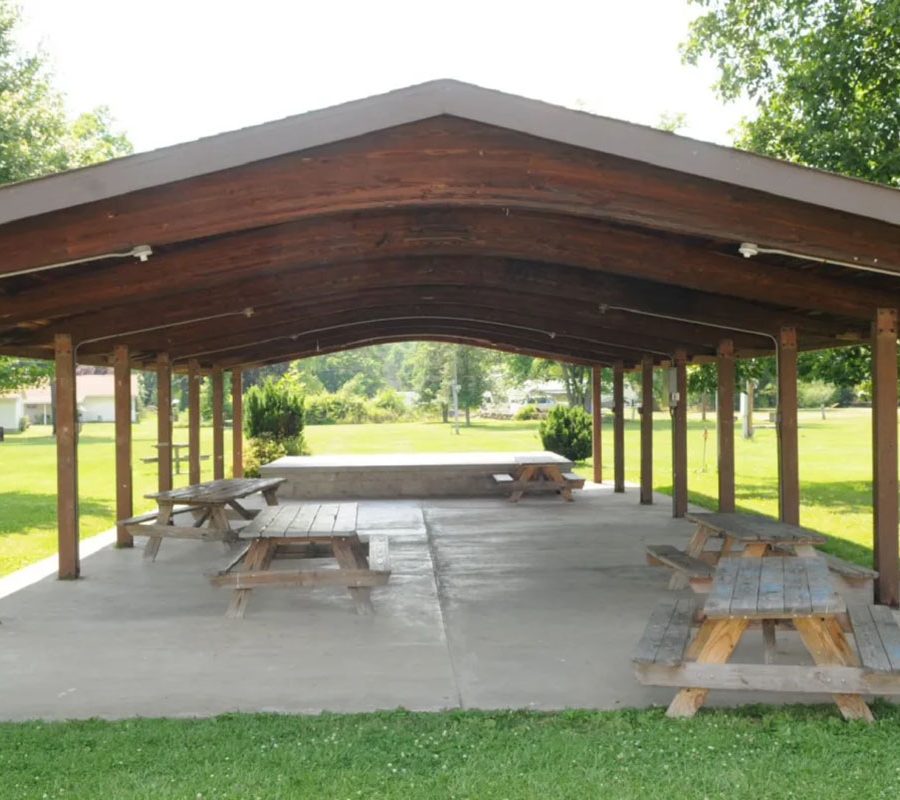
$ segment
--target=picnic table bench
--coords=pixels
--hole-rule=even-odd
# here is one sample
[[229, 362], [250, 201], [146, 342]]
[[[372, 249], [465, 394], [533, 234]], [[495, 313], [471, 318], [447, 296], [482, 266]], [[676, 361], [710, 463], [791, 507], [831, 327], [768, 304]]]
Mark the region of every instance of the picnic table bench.
[[560, 465], [551, 463], [523, 463], [508, 473], [496, 473], [491, 475], [494, 482], [510, 489], [509, 501], [516, 502], [528, 491], [551, 489], [559, 493], [564, 500], [572, 502], [572, 489], [582, 489], [586, 480], [573, 472], [563, 472]]
[[[226, 508], [231, 508], [246, 520], [251, 520], [260, 512], [245, 507], [237, 501], [260, 492], [269, 506], [277, 505], [276, 490], [284, 482], [283, 478], [244, 478], [217, 480], [166, 491], [147, 494], [147, 498], [156, 500], [159, 509], [152, 522], [153, 514], [134, 517], [119, 522], [131, 536], [145, 536], [149, 537], [143, 556], [154, 561], [163, 538], [183, 538], [222, 541], [234, 541], [238, 538], [228, 519]], [[193, 526], [177, 526], [173, 524], [173, 516], [186, 510], [195, 516]], [[176, 510], [176, 506], [183, 506], [188, 508]]]
[[[889, 608], [869, 605], [847, 605], [834, 589], [826, 561], [818, 557], [785, 556], [769, 557], [723, 558], [717, 566], [712, 588], [701, 611], [696, 609], [693, 598], [665, 600], [654, 610], [633, 657], [636, 676], [641, 683], [680, 688], [666, 713], [672, 717], [692, 717], [705, 701], [711, 689], [776, 691], [831, 694], [845, 719], [873, 720], [872, 713], [861, 695], [900, 695], [900, 628]], [[815, 665], [747, 664], [727, 663], [750, 624], [757, 622], [791, 621]], [[856, 647], [851, 646], [840, 620], [847, 616]], [[691, 638], [695, 623], [700, 626]]]
[[[371, 536], [368, 542], [360, 542], [357, 531], [357, 503], [339, 503], [288, 505], [265, 509], [238, 534], [241, 540], [252, 540], [223, 570], [209, 577], [214, 586], [232, 588], [234, 593], [225, 616], [236, 618], [243, 617], [252, 589], [264, 587], [298, 587], [347, 586], [359, 614], [374, 613], [370, 596], [372, 587], [386, 584], [390, 575], [388, 541], [386, 535]], [[338, 569], [271, 570], [271, 563], [277, 559], [305, 559], [330, 558], [336, 560]]]
[[[841, 587], [870, 588], [878, 572], [820, 552], [814, 548], [827, 542], [827, 538], [814, 530], [781, 522], [765, 516], [748, 514], [703, 512], [686, 514], [686, 519], [698, 525], [685, 550], [681, 551], [670, 545], [650, 545], [646, 547], [648, 563], [668, 566], [673, 572], [669, 585], [671, 589], [683, 588], [689, 584], [697, 591], [707, 591], [712, 581], [712, 566], [740, 546], [742, 556], [755, 557], [770, 553], [823, 557], [836, 577]], [[722, 539], [720, 550], [707, 550], [706, 546], [711, 538]]]

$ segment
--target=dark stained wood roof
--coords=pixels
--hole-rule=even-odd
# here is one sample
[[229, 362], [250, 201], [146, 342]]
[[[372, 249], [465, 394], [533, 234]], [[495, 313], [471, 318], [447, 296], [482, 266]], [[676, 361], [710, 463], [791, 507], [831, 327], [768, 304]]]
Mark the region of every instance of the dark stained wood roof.
[[[0, 353], [49, 357], [55, 332], [73, 334], [81, 361], [103, 364], [115, 343], [129, 344], [137, 365], [168, 351], [178, 366], [195, 357], [209, 367], [269, 362], [374, 342], [416, 338], [461, 341], [578, 361], [635, 364], [644, 352], [667, 361], [677, 347], [700, 359], [713, 355], [721, 337], [733, 338], [739, 356], [770, 352], [779, 327], [796, 326], [804, 349], [864, 340], [877, 306], [900, 306], [900, 192], [452, 82], [440, 82], [0, 190], [0, 335]], [[142, 243], [154, 248], [149, 262], [117, 257], [18, 275], [23, 270], [128, 250]], [[744, 259], [737, 248], [743, 242], [878, 269], [879, 273], [773, 253]]]

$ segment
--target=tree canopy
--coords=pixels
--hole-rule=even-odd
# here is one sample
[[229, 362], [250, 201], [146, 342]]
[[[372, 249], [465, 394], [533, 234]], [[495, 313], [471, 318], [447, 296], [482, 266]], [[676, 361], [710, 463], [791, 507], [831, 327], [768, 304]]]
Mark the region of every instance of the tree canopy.
[[[742, 121], [735, 145], [744, 149], [875, 182], [900, 187], [900, 0], [689, 0], [707, 10], [693, 22], [682, 52], [687, 62], [696, 64], [702, 57], [713, 57], [719, 72], [716, 89], [726, 101], [748, 96], [757, 103], [757, 115]], [[869, 347], [859, 345], [800, 355], [800, 376], [807, 380], [820, 380], [844, 389], [867, 382], [871, 371]]]
[[713, 57], [719, 69], [716, 89], [726, 101], [748, 96], [757, 103], [757, 116], [742, 122], [736, 145], [749, 150], [881, 183], [900, 187], [900, 0], [689, 0], [709, 10], [694, 21], [682, 52], [686, 61], [696, 64], [703, 56]]
[[[0, 0], [0, 184], [31, 179], [47, 174], [103, 161], [132, 152], [131, 144], [125, 135], [113, 131], [113, 124], [108, 108], [100, 107], [84, 113], [72, 120], [67, 115], [63, 95], [53, 87], [52, 78], [43, 53], [21, 53], [14, 36], [19, 19], [18, 9], [7, 0]], [[53, 363], [48, 361], [37, 361], [0, 356], [0, 395], [44, 382], [53, 375]]]

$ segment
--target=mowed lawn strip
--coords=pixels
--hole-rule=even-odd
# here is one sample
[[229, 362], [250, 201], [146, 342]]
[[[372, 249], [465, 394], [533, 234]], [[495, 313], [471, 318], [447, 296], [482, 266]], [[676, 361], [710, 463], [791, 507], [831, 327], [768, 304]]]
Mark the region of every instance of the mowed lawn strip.
[[[57, 552], [56, 508], [56, 457], [55, 442], [49, 426], [33, 426], [23, 434], [8, 434], [0, 446], [0, 577]], [[94, 535], [111, 527], [115, 521], [115, 437], [113, 423], [85, 423], [79, 438], [79, 500], [82, 537]], [[156, 419], [152, 416], [133, 426], [133, 472], [135, 513], [150, 510], [155, 505], [143, 495], [157, 490], [157, 464], [141, 462], [143, 457], [156, 457]], [[201, 448], [204, 453], [212, 454], [212, 429], [204, 426], [201, 430]], [[230, 474], [231, 431], [226, 431], [226, 474]], [[203, 480], [212, 479], [212, 458], [201, 463]], [[175, 443], [188, 442], [187, 428], [175, 428], [174, 439]], [[185, 462], [181, 475], [175, 476], [175, 486], [187, 485], [187, 466]]]
[[843, 722], [832, 707], [757, 708], [731, 712], [706, 711], [690, 721], [668, 721], [661, 710], [609, 712], [570, 711], [561, 713], [503, 712], [388, 713], [316, 716], [234, 715], [202, 720], [151, 720], [0, 724], [0, 795], [7, 800], [23, 798], [209, 799], [350, 798], [413, 800], [420, 798], [524, 799], [585, 798], [726, 798], [730, 800], [769, 798], [896, 798], [900, 792], [896, 745], [900, 727], [900, 710], [880, 703], [875, 725]]
[[[799, 428], [801, 465], [802, 523], [837, 538], [826, 548], [850, 560], [871, 565], [871, 435], [869, 410], [843, 409], [830, 411], [824, 422], [819, 412], [801, 411]], [[0, 446], [0, 576], [52, 554], [56, 551], [55, 504], [55, 444], [48, 427], [36, 426], [23, 434], [10, 434]], [[307, 442], [314, 454], [359, 454], [421, 452], [531, 451], [541, 449], [536, 422], [478, 420], [470, 427], [461, 426], [457, 436], [450, 425], [433, 422], [311, 426], [306, 429]], [[114, 425], [95, 422], [84, 426], [79, 446], [82, 537], [110, 528], [115, 518], [114, 489]], [[737, 501], [740, 510], [777, 515], [776, 444], [774, 425], [760, 412], [754, 439], [736, 438]], [[714, 509], [717, 492], [715, 414], [704, 422], [694, 413], [689, 420], [689, 485], [691, 501]], [[135, 512], [147, 510], [153, 505], [142, 496], [156, 489], [156, 465], [143, 463], [140, 458], [154, 455], [156, 420], [150, 416], [134, 427]], [[654, 422], [654, 485], [663, 493], [671, 490], [671, 434], [668, 414], [657, 413]], [[626, 480], [638, 482], [639, 430], [628, 410], [626, 426]], [[606, 481], [612, 478], [612, 425], [610, 416], [604, 418], [603, 447]], [[206, 426], [201, 431], [203, 453], [212, 453], [212, 431]], [[230, 474], [230, 431], [226, 431], [226, 474]], [[187, 441], [187, 429], [175, 427], [175, 442]], [[211, 477], [211, 460], [202, 464], [204, 480]], [[591, 478], [590, 459], [577, 469]], [[176, 476], [176, 486], [187, 483], [187, 475]]]

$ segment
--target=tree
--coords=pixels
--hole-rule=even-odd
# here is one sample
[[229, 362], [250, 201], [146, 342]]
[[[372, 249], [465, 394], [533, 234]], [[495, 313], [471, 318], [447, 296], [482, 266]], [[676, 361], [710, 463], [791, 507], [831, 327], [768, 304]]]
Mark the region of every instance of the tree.
[[[511, 355], [500, 357], [507, 374], [514, 383], [520, 384], [529, 379], [550, 379], [561, 380], [565, 389], [569, 406], [587, 408], [591, 392], [592, 371], [590, 367], [554, 361], [523, 355]], [[609, 380], [606, 375], [603, 380]]]
[[801, 354], [798, 359], [798, 373], [800, 378], [807, 381], [821, 381], [842, 389], [852, 388], [867, 381], [871, 373], [871, 349], [863, 344], [829, 350], [813, 351]]
[[383, 373], [385, 352], [383, 346], [374, 346], [354, 349], [326, 355], [308, 358], [294, 363], [291, 368], [297, 380], [302, 384], [311, 384], [315, 378], [328, 392], [337, 392], [350, 381], [355, 379], [354, 386], [364, 397], [374, 397], [386, 384]]
[[63, 95], [55, 89], [43, 53], [21, 53], [15, 41], [15, 30], [20, 20], [18, 10], [7, 0], [0, 0], [0, 183], [25, 180], [51, 173], [95, 163], [131, 153], [131, 144], [123, 134], [112, 132], [112, 121], [108, 108], [100, 107], [82, 114], [72, 121], [67, 118]]
[[448, 352], [446, 345], [434, 342], [418, 342], [406, 360], [403, 371], [410, 386], [417, 393], [419, 404], [425, 406], [440, 404], [443, 422], [448, 421], [448, 400], [444, 383]]
[[[63, 97], [54, 87], [42, 53], [27, 54], [19, 52], [14, 35], [20, 17], [17, 8], [6, 0], [0, 0], [0, 184], [25, 180], [127, 154], [133, 150], [125, 135], [112, 132], [112, 122], [108, 109], [101, 107], [81, 115], [71, 122], [67, 118]], [[53, 374], [53, 363], [0, 356], [0, 393], [15, 391], [49, 380]]]
[[588, 408], [588, 401], [591, 395], [592, 368], [586, 366], [563, 363], [558, 364], [566, 391], [569, 407], [580, 407], [584, 409]]
[[51, 379], [54, 374], [54, 363], [50, 361], [23, 359], [0, 356], [0, 396], [19, 391], [25, 388], [42, 384]]
[[704, 55], [715, 58], [719, 71], [717, 90], [726, 102], [747, 96], [756, 102], [758, 114], [742, 122], [737, 144], [745, 149], [889, 185], [900, 186], [900, 25], [900, 0], [690, 0], [710, 10], [693, 21], [682, 53], [687, 62], [696, 64]]
[[[470, 415], [472, 409], [480, 407], [486, 392], [490, 390], [491, 385], [489, 370], [492, 354], [485, 349], [464, 345], [450, 345], [455, 351], [458, 388], [458, 403], [465, 413], [465, 422], [467, 426], [471, 424]], [[452, 379], [452, 356], [448, 360], [447, 378], [449, 383]]]
[[718, 383], [718, 371], [716, 365], [711, 363], [692, 365], [687, 366], [687, 387], [690, 394], [699, 395], [701, 399], [701, 407], [702, 421], [706, 420], [708, 398], [717, 391]]
[[[213, 401], [212, 382], [211, 378], [207, 377], [202, 380], [200, 395], [200, 404], [201, 418], [206, 421], [212, 420], [213, 416]], [[227, 370], [223, 374], [223, 415], [227, 420], [233, 416], [231, 371]]]
[[154, 371], [145, 371], [143, 370], [138, 372], [138, 383], [141, 402], [142, 406], [157, 406], [157, 373]]

